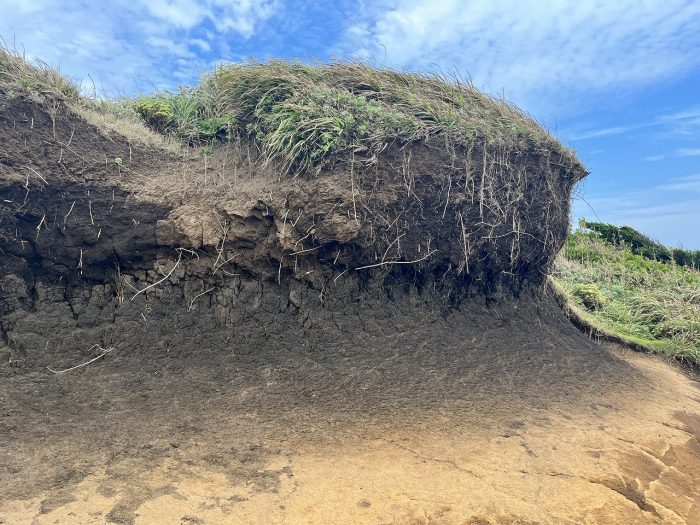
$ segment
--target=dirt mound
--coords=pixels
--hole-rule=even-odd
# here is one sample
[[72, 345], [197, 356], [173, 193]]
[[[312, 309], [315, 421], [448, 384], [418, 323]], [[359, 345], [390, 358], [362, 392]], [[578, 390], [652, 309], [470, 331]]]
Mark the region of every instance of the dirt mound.
[[[564, 457], [548, 451], [556, 444], [523, 436], [565, 427], [551, 422], [582, 417], [580, 425], [605, 425], [591, 410], [613, 414], [634, 388], [654, 388], [649, 378], [586, 339], [571, 325], [543, 286], [546, 273], [565, 237], [571, 186], [585, 173], [582, 168], [561, 167], [548, 150], [510, 151], [501, 144], [476, 144], [470, 149], [453, 149], [433, 140], [409, 148], [389, 147], [372, 167], [342, 160], [318, 176], [283, 177], [258, 162], [254, 143], [231, 143], [215, 151], [182, 156], [143, 147], [122, 136], [96, 128], [65, 108], [2, 95], [0, 99], [0, 268], [1, 438], [0, 481], [4, 487], [0, 514], [7, 522], [38, 521], [139, 523], [324, 522], [326, 513], [362, 522], [427, 523], [480, 523], [557, 522], [559, 498], [541, 511], [519, 499], [497, 504], [504, 492], [527, 489], [512, 478], [540, 464], [533, 458], [548, 457], [535, 479], [540, 503], [559, 486], [550, 479], [575, 480], [581, 469], [552, 469]], [[621, 477], [583, 461], [587, 481], [606, 494], [608, 507], [596, 510], [595, 496], [581, 498], [566, 519], [596, 521], [623, 516], [655, 522], [675, 514], [690, 524], [698, 494], [691, 491], [676, 502], [646, 493], [656, 478], [690, 475], [677, 458], [693, 456], [692, 443], [663, 460], [673, 474], [659, 469], [640, 490], [631, 471]], [[486, 474], [486, 462], [472, 468], [467, 460], [480, 447], [497, 459], [499, 443], [513, 438], [499, 464], [510, 473], [505, 485]], [[391, 485], [369, 472], [376, 463], [388, 477], [393, 457], [422, 482]], [[315, 507], [309, 502], [323, 477], [340, 489]], [[472, 515], [455, 506], [455, 485], [474, 492]], [[346, 480], [319, 458], [322, 453], [335, 454]], [[452, 472], [433, 480], [425, 465], [436, 465]], [[660, 421], [671, 421], [667, 406], [658, 410]], [[680, 448], [679, 430], [666, 441]], [[379, 488], [365, 495], [364, 479]], [[374, 452], [356, 461], [369, 442]], [[441, 498], [425, 499], [431, 485]], [[351, 509], [336, 500], [353, 497]], [[677, 483], [666, 478], [657, 491]]]

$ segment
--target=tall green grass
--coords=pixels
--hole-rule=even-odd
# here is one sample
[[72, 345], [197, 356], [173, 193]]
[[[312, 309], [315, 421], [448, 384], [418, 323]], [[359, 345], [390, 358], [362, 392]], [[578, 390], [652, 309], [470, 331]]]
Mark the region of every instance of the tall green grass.
[[63, 75], [60, 70], [40, 60], [28, 60], [23, 54], [6, 46], [0, 38], [0, 94], [10, 99], [17, 97], [26, 97], [50, 107], [52, 112], [65, 105], [92, 124], [106, 131], [121, 134], [131, 140], [147, 146], [165, 150], [174, 154], [180, 154], [179, 143], [160, 133], [156, 133], [145, 125], [142, 116], [136, 111], [134, 99], [125, 98], [114, 99], [98, 97], [94, 91], [90, 96], [82, 91], [79, 84]]
[[321, 169], [342, 155], [354, 155], [371, 162], [392, 143], [404, 144], [431, 137], [442, 136], [448, 144], [468, 146], [478, 141], [502, 144], [506, 147], [526, 150], [541, 147], [560, 152], [562, 164], [576, 164], [574, 155], [544, 130], [530, 117], [506, 102], [487, 96], [459, 79], [378, 69], [362, 63], [342, 62], [325, 65], [311, 65], [281, 61], [251, 62], [224, 65], [203, 77], [200, 86], [175, 93], [162, 93], [135, 100], [134, 107], [148, 125], [164, 133], [172, 133], [191, 141], [236, 137], [254, 140], [260, 147], [266, 160], [277, 162], [283, 171], [296, 173]]
[[79, 86], [66, 77], [57, 69], [38, 59], [29, 61], [20, 53], [7, 47], [0, 41], [0, 88], [8, 95], [27, 93], [39, 97], [54, 97], [62, 99], [75, 100], [80, 98]]
[[554, 280], [569, 299], [588, 320], [605, 331], [679, 360], [700, 366], [700, 272], [691, 266], [678, 265], [673, 259], [654, 260], [647, 254], [637, 254], [632, 246], [623, 242], [611, 242], [596, 231], [584, 228], [573, 232], [569, 237], [556, 265]]

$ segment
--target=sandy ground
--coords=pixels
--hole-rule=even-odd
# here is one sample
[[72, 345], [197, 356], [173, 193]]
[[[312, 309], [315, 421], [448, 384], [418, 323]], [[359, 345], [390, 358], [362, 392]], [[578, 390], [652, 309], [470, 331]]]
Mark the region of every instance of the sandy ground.
[[[222, 413], [218, 404], [208, 404], [202, 392], [191, 392], [191, 399], [172, 399], [181, 414], [180, 421], [163, 422], [158, 414], [152, 414], [152, 426], [140, 418], [137, 398], [112, 416], [109, 427], [95, 426], [93, 440], [77, 434], [72, 438], [70, 428], [90, 423], [72, 418], [46, 424], [47, 439], [26, 445], [4, 442], [5, 457], [13, 457], [11, 472], [2, 473], [5, 496], [0, 503], [0, 522], [10, 524], [102, 523], [179, 524], [366, 523], [370, 524], [651, 523], [700, 524], [700, 390], [696, 380], [683, 371], [656, 358], [611, 349], [632, 367], [632, 375], [639, 378], [640, 389], [614, 389], [586, 399], [576, 393], [561, 403], [523, 406], [517, 403], [467, 417], [453, 402], [412, 414], [397, 413], [390, 417], [360, 410], [349, 421], [326, 414], [294, 415], [252, 410]], [[275, 370], [268, 367], [266, 389], [272, 397], [275, 390]], [[205, 395], [227, 397], [235, 393], [218, 385]], [[17, 485], [34, 483], [41, 490], [27, 491]], [[243, 398], [259, 395], [239, 390], [234, 394]], [[23, 471], [23, 465], [35, 465], [32, 472]]]

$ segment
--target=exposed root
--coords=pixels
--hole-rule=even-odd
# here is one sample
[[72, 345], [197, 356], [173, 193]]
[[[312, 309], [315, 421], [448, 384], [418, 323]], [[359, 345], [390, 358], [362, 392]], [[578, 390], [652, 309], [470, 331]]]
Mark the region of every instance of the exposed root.
[[422, 261], [426, 259], [439, 250], [435, 249], [428, 253], [424, 256], [418, 259], [410, 261], [385, 261], [378, 263], [370, 265], [362, 266], [355, 269], [359, 270], [395, 264], [414, 264]]
[[102, 351], [102, 353], [86, 362], [80, 364], [66, 369], [60, 370], [55, 370], [50, 367], [47, 367], [48, 370], [55, 374], [60, 374], [64, 373], [86, 366], [99, 359], [103, 357], [108, 353], [114, 350], [113, 346], [107, 349], [103, 349], [100, 345], [95, 344], [88, 350], [90, 351], [95, 348], [97, 348]]
[[171, 270], [161, 279], [153, 283], [138, 291], [131, 297], [131, 302], [139, 295], [167, 280], [172, 274], [176, 268], [177, 268], [181, 261], [183, 249], [178, 249], [178, 258], [175, 264]]

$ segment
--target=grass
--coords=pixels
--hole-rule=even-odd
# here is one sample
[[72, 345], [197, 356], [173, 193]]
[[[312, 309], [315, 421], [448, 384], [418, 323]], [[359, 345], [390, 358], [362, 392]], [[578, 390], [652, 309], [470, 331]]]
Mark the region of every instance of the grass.
[[647, 255], [636, 254], [634, 247], [623, 242], [611, 242], [595, 230], [582, 227], [570, 235], [557, 263], [553, 279], [558, 289], [565, 295], [574, 311], [584, 322], [603, 334], [610, 334], [624, 341], [696, 366], [700, 365], [700, 271], [691, 266], [681, 265], [672, 260], [655, 260]]
[[180, 151], [179, 145], [161, 134], [155, 132], [144, 124], [143, 120], [133, 108], [133, 100], [127, 99], [108, 100], [86, 95], [76, 83], [62, 74], [59, 69], [53, 67], [40, 60], [28, 61], [24, 55], [7, 47], [0, 40], [0, 91], [8, 98], [25, 96], [39, 102], [48, 102], [54, 104], [64, 104], [87, 121], [101, 129], [126, 136], [128, 139], [150, 147], [155, 147], [176, 153]]
[[40, 60], [27, 61], [24, 56], [0, 44], [0, 87], [8, 95], [23, 93], [28, 93], [37, 98], [50, 97], [66, 100], [76, 101], [80, 99], [79, 88], [71, 81], [61, 74], [60, 70], [51, 66]]
[[60, 100], [80, 109], [91, 122], [113, 130], [121, 129], [146, 143], [154, 143], [155, 135], [147, 130], [197, 148], [232, 139], [251, 142], [259, 146], [263, 162], [272, 163], [284, 173], [318, 172], [343, 157], [373, 164], [379, 154], [392, 144], [405, 145], [433, 137], [442, 137], [447, 147], [487, 144], [517, 151], [547, 150], [554, 153], [558, 163], [578, 173], [582, 170], [572, 151], [562, 145], [527, 114], [504, 101], [481, 93], [468, 82], [435, 74], [403, 73], [355, 62], [310, 65], [283, 61], [258, 62], [252, 61], [224, 65], [203, 76], [198, 86], [129, 99], [109, 100], [86, 96], [77, 85], [55, 69], [40, 61], [29, 62], [20, 54], [0, 45], [0, 88], [8, 97], [21, 93], [40, 99]]
[[514, 149], [530, 150], [541, 147], [560, 153], [563, 165], [577, 165], [573, 152], [564, 147], [527, 115], [504, 101], [487, 96], [459, 79], [374, 68], [364, 63], [340, 62], [324, 65], [308, 65], [294, 62], [274, 61], [263, 63], [251, 61], [221, 66], [203, 77], [199, 86], [174, 93], [161, 93], [136, 99], [132, 105], [147, 125], [162, 133], [173, 134], [193, 143], [228, 139], [232, 137], [250, 139], [259, 145], [266, 161], [275, 163], [286, 173], [315, 172], [327, 167], [340, 157], [353, 155], [372, 163], [391, 143], [403, 145], [432, 137], [442, 136], [448, 144], [469, 146], [477, 142], [498, 143]]

